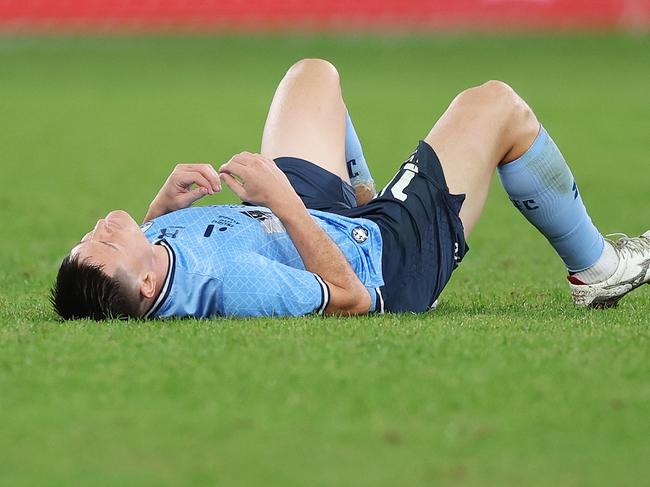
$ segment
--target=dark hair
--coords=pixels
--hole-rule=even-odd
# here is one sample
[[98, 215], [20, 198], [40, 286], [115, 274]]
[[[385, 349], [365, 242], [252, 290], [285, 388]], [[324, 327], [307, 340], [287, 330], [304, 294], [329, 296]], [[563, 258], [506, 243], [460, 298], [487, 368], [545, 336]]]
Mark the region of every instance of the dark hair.
[[131, 317], [138, 317], [138, 303], [126, 291], [117, 279], [106, 274], [100, 265], [87, 264], [69, 255], [64, 258], [59, 270], [56, 281], [51, 291], [50, 300], [57, 314], [64, 319], [71, 319], [90, 318], [98, 321], [113, 318], [125, 319]]

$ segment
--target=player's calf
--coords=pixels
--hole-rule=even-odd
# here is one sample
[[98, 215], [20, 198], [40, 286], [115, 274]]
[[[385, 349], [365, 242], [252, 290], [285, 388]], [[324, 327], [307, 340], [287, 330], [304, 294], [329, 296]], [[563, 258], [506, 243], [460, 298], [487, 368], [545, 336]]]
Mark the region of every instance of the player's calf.
[[[576, 181], [561, 152], [544, 128], [540, 127], [539, 132], [531, 145], [522, 153], [515, 149], [498, 170], [501, 181], [513, 204], [548, 240], [567, 266], [572, 297], [577, 306], [609, 307], [615, 305], [625, 294], [650, 281], [650, 231], [637, 238], [624, 237], [615, 242], [605, 239], [593, 223], [584, 204]], [[513, 155], [517, 157], [513, 160], [507, 161]]]

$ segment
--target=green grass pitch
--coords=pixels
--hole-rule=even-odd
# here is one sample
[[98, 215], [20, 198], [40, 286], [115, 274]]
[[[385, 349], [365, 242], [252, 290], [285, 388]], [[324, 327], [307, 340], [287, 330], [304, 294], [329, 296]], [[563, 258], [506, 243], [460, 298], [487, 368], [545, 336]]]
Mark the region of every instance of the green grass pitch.
[[[173, 486], [177, 485], [360, 486], [488, 485], [637, 486], [650, 478], [650, 288], [642, 289], [611, 311], [576, 310], [571, 306], [562, 265], [548, 245], [512, 207], [496, 181], [481, 222], [470, 240], [471, 251], [443, 294], [439, 310], [423, 316], [399, 315], [346, 319], [191, 320], [141, 323], [57, 322], [46, 296], [59, 262], [67, 250], [110, 209], [124, 208], [139, 218], [175, 162], [226, 161], [234, 152], [258, 149], [266, 111], [276, 85], [289, 65], [302, 57], [325, 57], [339, 66], [346, 98], [378, 182], [383, 185], [459, 90], [492, 78], [508, 81], [529, 101], [571, 164], [595, 223], [606, 233], [623, 231], [636, 236], [650, 226], [649, 156], [650, 72], [649, 37], [603, 36], [576, 37], [299, 37], [0, 38], [0, 65], [0, 485]], [[230, 193], [209, 202], [235, 201]]]

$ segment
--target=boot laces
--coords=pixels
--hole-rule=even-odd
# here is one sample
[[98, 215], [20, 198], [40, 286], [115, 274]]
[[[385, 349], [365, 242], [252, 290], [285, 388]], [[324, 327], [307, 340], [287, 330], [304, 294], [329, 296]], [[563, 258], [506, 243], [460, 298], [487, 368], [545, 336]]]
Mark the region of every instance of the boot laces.
[[634, 237], [628, 237], [626, 234], [620, 233], [607, 234], [606, 237], [619, 237], [617, 241], [612, 242], [618, 251], [626, 253], [631, 256], [636, 253], [643, 255], [646, 254], [650, 254], [650, 238], [644, 236]]

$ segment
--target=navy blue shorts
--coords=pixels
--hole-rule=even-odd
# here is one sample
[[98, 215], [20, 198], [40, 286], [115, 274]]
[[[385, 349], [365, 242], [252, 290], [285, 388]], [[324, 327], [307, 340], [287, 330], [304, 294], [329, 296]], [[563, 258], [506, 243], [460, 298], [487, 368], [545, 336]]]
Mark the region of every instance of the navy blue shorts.
[[401, 166], [398, 172], [378, 196], [363, 206], [356, 207], [353, 188], [337, 176], [307, 161], [285, 157], [276, 159], [277, 164], [285, 173], [296, 191], [301, 197], [307, 207], [351, 217], [363, 217], [373, 221], [380, 227], [383, 243], [382, 266], [384, 286], [380, 289], [386, 312], [422, 312], [427, 311], [446, 285], [455, 269], [469, 249], [465, 241], [463, 226], [458, 214], [466, 195], [461, 194], [455, 195], [450, 194], [439, 159], [432, 148], [422, 140], [416, 150]]
[[276, 165], [282, 170], [289, 180], [292, 186], [304, 203], [307, 208], [335, 213], [339, 210], [349, 209], [357, 206], [355, 192], [351, 185], [345, 182], [338, 176], [308, 161], [292, 157], [280, 157], [275, 159]]

